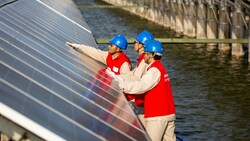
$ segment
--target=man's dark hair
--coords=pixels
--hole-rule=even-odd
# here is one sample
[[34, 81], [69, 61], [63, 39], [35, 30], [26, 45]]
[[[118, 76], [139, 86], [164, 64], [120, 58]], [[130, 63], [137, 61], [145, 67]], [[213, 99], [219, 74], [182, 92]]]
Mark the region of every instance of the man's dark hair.
[[152, 53], [154, 57], [154, 60], [160, 60], [161, 58], [161, 56], [154, 53]]

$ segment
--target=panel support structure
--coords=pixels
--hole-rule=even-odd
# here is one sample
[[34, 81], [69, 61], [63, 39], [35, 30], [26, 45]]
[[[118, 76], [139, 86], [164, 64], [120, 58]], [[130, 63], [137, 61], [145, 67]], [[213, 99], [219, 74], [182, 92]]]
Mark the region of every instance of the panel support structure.
[[197, 8], [197, 13], [196, 11], [197, 15], [197, 17], [196, 30], [197, 28], [196, 32], [197, 32], [196, 34], [198, 39], [201, 38], [203, 39], [206, 38], [206, 11], [204, 7], [204, 4], [200, 3], [198, 3]]
[[[224, 4], [222, 0], [220, 7], [219, 8], [219, 17], [218, 38], [221, 39], [228, 39], [230, 38], [229, 34], [230, 30], [230, 23], [231, 23], [228, 12], [229, 12], [228, 8], [226, 7], [225, 2]], [[219, 50], [223, 52], [226, 52], [230, 50], [230, 45], [228, 44], [222, 44], [222, 43], [218, 45]]]
[[[236, 39], [243, 38], [243, 22], [241, 12], [239, 7], [237, 7], [236, 10], [233, 11], [232, 16], [232, 39]], [[233, 43], [232, 46], [232, 55], [236, 57], [236, 58], [241, 57], [245, 54], [244, 53], [243, 49], [242, 44]]]
[[[206, 25], [207, 29], [207, 38], [210, 39], [217, 39], [217, 21], [218, 23], [216, 12], [217, 14], [217, 9], [214, 7], [212, 3], [208, 3], [207, 8], [207, 27]], [[210, 46], [215, 46], [218, 44], [207, 44]]]
[[175, 18], [176, 22], [176, 32], [180, 34], [180, 35], [183, 34], [183, 10], [182, 5], [180, 0], [177, 0], [176, 5], [175, 3], [176, 15], [176, 20]]

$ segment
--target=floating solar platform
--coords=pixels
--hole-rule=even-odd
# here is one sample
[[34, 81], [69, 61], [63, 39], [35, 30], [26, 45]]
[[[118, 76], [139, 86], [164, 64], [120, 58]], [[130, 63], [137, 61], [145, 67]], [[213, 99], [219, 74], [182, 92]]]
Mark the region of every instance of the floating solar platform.
[[138, 140], [149, 140], [148, 136], [131, 108], [116, 83], [112, 83], [112, 79], [105, 72], [105, 66], [98, 62], [83, 54], [79, 53], [65, 45], [66, 41], [97, 47], [96, 43], [90, 30], [73, 1], [69, 0], [0, 0], [0, 132], [5, 134], [15, 140], [26, 137], [30, 140], [51, 140], [55, 141], [64, 140], [79, 141], [86, 140], [90, 141], [107, 140], [117, 141]]

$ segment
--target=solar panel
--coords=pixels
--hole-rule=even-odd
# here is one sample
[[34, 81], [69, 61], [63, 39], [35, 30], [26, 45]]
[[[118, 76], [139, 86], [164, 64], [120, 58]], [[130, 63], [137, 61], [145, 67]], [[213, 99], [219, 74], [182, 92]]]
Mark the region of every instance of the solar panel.
[[0, 114], [5, 118], [9, 119], [28, 131], [36, 135], [43, 140], [149, 140], [149, 138], [139, 122], [119, 88], [105, 72], [105, 66], [85, 55], [68, 48], [65, 44], [66, 40], [76, 43], [80, 43], [96, 47], [96, 43], [88, 26], [81, 16], [74, 3], [69, 0], [60, 1], [60, 2], [48, 0], [20, 0], [8, 3], [0, 2], [1, 6], [0, 11]]
[[17, 0], [0, 0], [0, 7], [1, 7], [8, 4], [13, 2]]

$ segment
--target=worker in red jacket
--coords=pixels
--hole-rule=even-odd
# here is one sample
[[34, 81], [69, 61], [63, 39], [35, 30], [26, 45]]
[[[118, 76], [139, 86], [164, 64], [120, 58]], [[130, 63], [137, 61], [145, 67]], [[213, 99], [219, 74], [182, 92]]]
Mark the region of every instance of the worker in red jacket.
[[130, 60], [125, 54], [122, 50], [126, 50], [127, 46], [127, 41], [125, 37], [123, 35], [119, 34], [109, 41], [110, 45], [109, 46], [109, 50], [107, 51], [103, 51], [94, 47], [89, 46], [81, 44], [77, 44], [66, 42], [66, 45], [75, 49], [79, 50], [84, 53], [93, 58], [107, 65], [108, 68], [117, 75], [122, 74], [124, 74], [130, 72], [132, 68]]
[[[143, 61], [144, 55], [144, 47], [147, 41], [153, 40], [154, 38], [152, 34], [147, 30], [144, 30], [136, 36], [133, 38], [135, 38], [134, 47], [135, 52], [137, 52], [139, 56], [137, 60], [138, 61], [135, 68], [131, 71], [129, 73], [118, 75], [117, 76], [126, 80], [139, 80], [146, 71], [146, 68], [148, 64]], [[143, 94], [139, 95], [135, 95], [125, 94], [126, 97], [128, 101], [132, 101], [134, 108], [135, 112], [140, 120], [143, 126], [145, 127], [144, 110], [144, 105], [143, 100], [144, 102], [144, 96]], [[107, 69], [107, 73], [113, 76], [112, 72], [109, 72]]]
[[[126, 38], [122, 35], [118, 34], [109, 41], [110, 45], [109, 46], [109, 50], [107, 51], [103, 51], [94, 47], [89, 46], [81, 44], [77, 44], [66, 42], [66, 45], [87, 55], [98, 61], [99, 61], [107, 65], [108, 70], [112, 71], [115, 75], [124, 74], [130, 72], [132, 68], [130, 60], [125, 54], [122, 50], [126, 50], [127, 46], [127, 42]], [[104, 90], [107, 90], [112, 81], [108, 81], [110, 80], [105, 77], [109, 76], [106, 72], [106, 68], [103, 68], [98, 71], [96, 75], [94, 80], [93, 78], [92, 83], [88, 83], [89, 87], [94, 87], [96, 79], [98, 79], [98, 80], [104, 82], [98, 86]], [[122, 100], [119, 98], [117, 98], [112, 107], [111, 105], [108, 110], [112, 112], [114, 110], [116, 110], [116, 106]], [[101, 95], [103, 94], [101, 93], [97, 93]]]
[[145, 127], [147, 132], [152, 140], [155, 141], [167, 140], [168, 141], [175, 141], [176, 137], [174, 132], [175, 126], [175, 116], [176, 112], [175, 108], [174, 101], [170, 84], [170, 80], [167, 72], [160, 60], [163, 52], [163, 48], [161, 43], [156, 40], [152, 40], [147, 42], [144, 49], [144, 60], [148, 65], [146, 73], [138, 80], [130, 81], [132, 80], [119, 79], [119, 87], [126, 93], [138, 95], [145, 93], [144, 102], [144, 108], [145, 116], [144, 116], [146, 123]]
[[144, 55], [144, 49], [146, 42], [154, 39], [153, 35], [147, 30], [144, 30], [144, 31], [140, 33], [136, 36], [133, 38], [135, 38], [134, 47], [135, 52], [137, 52], [139, 56], [137, 60], [138, 61], [135, 68], [131, 71], [130, 72], [125, 74], [126, 75], [120, 75], [118, 76], [127, 80], [137, 80], [141, 78], [141, 77], [146, 71], [147, 64], [143, 61]]

